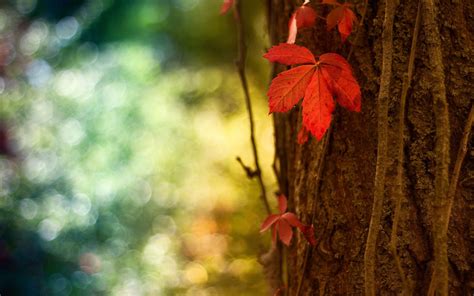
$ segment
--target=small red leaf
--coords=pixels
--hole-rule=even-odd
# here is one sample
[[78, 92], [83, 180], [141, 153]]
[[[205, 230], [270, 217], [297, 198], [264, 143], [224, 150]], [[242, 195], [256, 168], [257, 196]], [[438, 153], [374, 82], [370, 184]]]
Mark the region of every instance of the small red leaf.
[[270, 214], [264, 221], [262, 224], [260, 228], [260, 232], [263, 232], [269, 229], [280, 217], [280, 215], [276, 214]]
[[313, 225], [309, 226], [307, 225], [303, 225], [303, 227], [299, 228], [300, 230], [303, 234], [306, 240], [313, 246], [317, 245], [316, 244], [316, 239], [314, 233], [314, 227]]
[[341, 36], [342, 42], [344, 42], [351, 33], [352, 32], [353, 24], [357, 19], [354, 13], [351, 9], [347, 8], [344, 5], [344, 13], [343, 17], [339, 23], [338, 24], [338, 30]]
[[297, 32], [299, 28], [309, 27], [313, 27], [315, 23], [317, 15], [315, 11], [312, 7], [305, 5], [310, 1], [305, 1], [305, 3], [297, 9], [292, 15], [288, 23], [289, 31], [287, 42], [289, 44], [294, 44], [296, 39]]
[[309, 27], [313, 27], [315, 23], [317, 15], [315, 11], [312, 7], [304, 5], [297, 9], [295, 13], [296, 15], [296, 23], [298, 28]]
[[336, 1], [338, 0], [323, 0], [322, 3], [323, 4], [339, 5], [341, 5]]
[[223, 15], [227, 13], [233, 5], [234, 0], [224, 0], [224, 2], [223, 2], [220, 10], [220, 14]]
[[315, 70], [314, 65], [303, 65], [283, 72], [273, 79], [267, 94], [269, 98], [269, 108], [270, 112], [286, 112], [295, 106], [304, 95], [307, 87]]
[[278, 223], [277, 227], [278, 231], [278, 236], [279, 234], [280, 239], [284, 244], [288, 246], [290, 244], [293, 233], [293, 232], [289, 224], [284, 220], [279, 220]]
[[352, 32], [353, 24], [357, 19], [357, 18], [353, 11], [349, 8], [350, 4], [345, 3], [345, 4], [339, 6], [335, 8], [328, 14], [326, 19], [327, 23], [327, 29], [329, 30], [333, 29], [337, 24], [338, 30], [341, 36], [342, 41], [343, 43]]
[[265, 54], [262, 56], [271, 62], [275, 62], [287, 65], [305, 64], [316, 63], [315, 58], [313, 54], [305, 47], [292, 44], [281, 43], [280, 45], [274, 46]]
[[328, 31], [331, 30], [340, 22], [344, 15], [344, 7], [343, 9], [342, 5], [331, 10], [331, 12], [327, 15], [326, 19], [327, 25], [327, 29]]
[[318, 69], [314, 74], [307, 88], [302, 105], [303, 109], [302, 116], [303, 114], [303, 123], [308, 130], [320, 141], [331, 124], [331, 116], [335, 106], [334, 102], [326, 81]]

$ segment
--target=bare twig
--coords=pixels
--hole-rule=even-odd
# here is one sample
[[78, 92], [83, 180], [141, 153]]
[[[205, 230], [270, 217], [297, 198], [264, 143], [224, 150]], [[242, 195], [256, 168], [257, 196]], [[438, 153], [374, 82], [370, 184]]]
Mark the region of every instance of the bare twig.
[[466, 122], [458, 151], [456, 160], [455, 165], [453, 170], [448, 193], [449, 202], [447, 212], [447, 218], [444, 227], [443, 232], [447, 235], [448, 228], [452, 209], [458, 182], [461, 168], [463, 162], [465, 157], [470, 136], [472, 129], [474, 117], [474, 105], [471, 105], [471, 109]]
[[239, 75], [244, 93], [250, 128], [250, 137], [254, 160], [255, 169], [254, 171], [258, 180], [261, 192], [261, 198], [267, 212], [269, 215], [271, 212], [270, 207], [267, 199], [266, 190], [263, 180], [262, 172], [260, 168], [257, 146], [255, 138], [255, 131], [254, 120], [251, 101], [247, 80], [245, 67], [246, 59], [246, 52], [245, 33], [241, 10], [241, 2], [238, 0], [234, 0], [234, 16], [237, 27], [238, 47], [238, 56], [236, 62], [235, 62]]
[[417, 14], [412, 39], [410, 54], [408, 62], [407, 72], [404, 77], [402, 85], [402, 90], [400, 102], [400, 112], [398, 125], [397, 154], [397, 159], [395, 193], [395, 206], [392, 230], [390, 237], [389, 248], [394, 258], [402, 283], [402, 289], [403, 295], [410, 295], [412, 290], [412, 284], [406, 276], [404, 271], [401, 265], [400, 258], [397, 251], [397, 242], [398, 238], [397, 234], [402, 202], [404, 197], [403, 194], [403, 169], [404, 155], [403, 151], [404, 145], [405, 108], [406, 104], [407, 94], [412, 79], [414, 68], [414, 62], [416, 54], [416, 46], [419, 32], [421, 16], [421, 1], [418, 4]]
[[[324, 165], [325, 157], [329, 141], [331, 136], [332, 130], [332, 124], [326, 134], [324, 138], [322, 143], [322, 147], [320, 151], [318, 162], [318, 171], [316, 177], [316, 187], [314, 191], [315, 195], [313, 199], [311, 221], [310, 225], [313, 225], [315, 220], [316, 214], [317, 200], [319, 195], [320, 183], [322, 175]], [[302, 272], [301, 276], [299, 280], [296, 292], [296, 296], [299, 296], [304, 278], [305, 278], [307, 269], [307, 265], [311, 257], [312, 253], [313, 246], [307, 244], [305, 250], [305, 255], [301, 270]]]
[[364, 257], [364, 266], [365, 294], [369, 296], [375, 296], [375, 273], [377, 240], [380, 229], [380, 222], [382, 214], [385, 189], [385, 181], [388, 145], [387, 141], [388, 125], [388, 104], [390, 93], [390, 85], [392, 73], [393, 49], [393, 24], [396, 5], [394, 0], [387, 0], [385, 3], [385, 14], [383, 26], [382, 41], [382, 68], [379, 95], [378, 96], [378, 138], [376, 168], [374, 184], [374, 198]]
[[435, 155], [435, 161], [436, 165], [434, 185], [433, 214], [436, 219], [433, 224], [433, 241], [434, 267], [428, 295], [432, 295], [447, 296], [449, 275], [448, 270], [449, 266], [447, 248], [447, 235], [443, 230], [446, 224], [448, 204], [450, 149], [450, 133], [449, 108], [446, 93], [445, 76], [443, 63], [442, 50], [437, 18], [437, 7], [433, 0], [422, 0], [423, 6], [423, 20], [426, 46], [427, 46], [432, 79], [431, 93], [433, 97], [433, 109], [435, 117], [436, 132]]
[[250, 167], [244, 164], [242, 160], [238, 155], [236, 158], [237, 161], [241, 166], [245, 172], [247, 176], [250, 179], [254, 179], [252, 178], [257, 177], [260, 172], [256, 170], [254, 170]]

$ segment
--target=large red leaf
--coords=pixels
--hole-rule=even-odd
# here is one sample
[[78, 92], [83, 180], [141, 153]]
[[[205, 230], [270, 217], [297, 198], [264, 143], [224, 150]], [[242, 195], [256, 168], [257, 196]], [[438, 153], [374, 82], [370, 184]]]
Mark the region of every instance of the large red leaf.
[[308, 49], [296, 45], [283, 44], [273, 47], [265, 56], [269, 60], [291, 65], [301, 63], [310, 63], [310, 65], [302, 65], [283, 72], [273, 79], [268, 92], [270, 112], [287, 112], [303, 98], [303, 126], [298, 135], [298, 143], [303, 143], [307, 141], [306, 130], [320, 140], [330, 125], [332, 112], [335, 106], [334, 100], [349, 110], [359, 112], [361, 107], [361, 93], [360, 88], [352, 73], [351, 66], [344, 57], [334, 53], [329, 53], [321, 55], [318, 62]]
[[315, 65], [303, 65], [283, 72], [273, 79], [267, 94], [269, 98], [269, 107], [270, 113], [275, 112], [284, 112], [288, 111], [295, 106], [304, 95], [307, 87], [315, 70]]
[[272, 47], [263, 57], [267, 59], [271, 62], [276, 62], [287, 65], [305, 64], [316, 63], [315, 58], [313, 54], [305, 47], [292, 44], [281, 43], [281, 44]]
[[303, 118], [303, 123], [308, 130], [319, 140], [321, 140], [330, 125], [331, 120], [331, 116], [335, 106], [333, 98], [326, 81], [319, 68], [314, 74], [307, 88], [302, 105], [303, 110], [302, 114]]

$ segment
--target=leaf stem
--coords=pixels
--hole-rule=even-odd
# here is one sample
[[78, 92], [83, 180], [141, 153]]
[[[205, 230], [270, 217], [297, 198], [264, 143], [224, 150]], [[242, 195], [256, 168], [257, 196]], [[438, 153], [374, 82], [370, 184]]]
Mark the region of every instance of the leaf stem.
[[350, 59], [354, 50], [354, 45], [356, 45], [358, 41], [360, 34], [360, 28], [363, 26], [367, 11], [368, 4], [368, 0], [365, 0], [364, 9], [361, 19], [360, 23], [359, 23], [356, 35], [353, 43], [352, 44], [350, 51], [347, 57], [347, 60], [350, 61]]

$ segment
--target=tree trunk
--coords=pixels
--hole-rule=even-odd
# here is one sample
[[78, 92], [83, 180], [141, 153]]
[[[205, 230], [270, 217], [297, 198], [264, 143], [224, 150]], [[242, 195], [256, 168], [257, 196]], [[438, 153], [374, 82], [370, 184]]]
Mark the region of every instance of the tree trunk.
[[[314, 138], [302, 146], [297, 143], [296, 137], [301, 124], [301, 108], [295, 107], [291, 112], [275, 114], [276, 165], [280, 190], [288, 196], [290, 210], [296, 213], [304, 223], [314, 222], [317, 245], [309, 248], [300, 233], [287, 250], [285, 278], [287, 295], [300, 295], [361, 295], [367, 292], [367, 280], [364, 275], [367, 267], [366, 246], [373, 207], [375, 183], [381, 182], [382, 211], [379, 223], [374, 221], [373, 230], [376, 234], [375, 263], [375, 290], [377, 295], [427, 295], [433, 271], [437, 269], [439, 282], [433, 284], [437, 295], [446, 295], [442, 281], [443, 268], [449, 275], [449, 295], [474, 295], [474, 153], [469, 148], [460, 170], [458, 181], [453, 177], [466, 124], [472, 106], [474, 57], [473, 53], [474, 1], [420, 1], [421, 22], [416, 47], [412, 81], [406, 97], [406, 107], [401, 102], [403, 82], [406, 78], [419, 1], [402, 0], [394, 4], [394, 12], [386, 8], [387, 1], [368, 1], [367, 8], [363, 1], [355, 1], [353, 8], [360, 20], [366, 8], [365, 20], [342, 46], [338, 33], [326, 31], [324, 20], [318, 19], [315, 27], [298, 32], [297, 44], [306, 46], [317, 55], [327, 52], [335, 52], [347, 57], [352, 49], [350, 61], [362, 91], [362, 112], [354, 113], [338, 107], [334, 113], [332, 125], [324, 140], [319, 142]], [[301, 1], [287, 0], [268, 0], [269, 31], [273, 45], [286, 41], [288, 31], [288, 18]], [[389, 94], [386, 100], [389, 115], [383, 115], [383, 99], [380, 93], [383, 62], [386, 57], [384, 33], [387, 29], [385, 19], [389, 13], [394, 14], [391, 71], [388, 76]], [[451, 181], [455, 182], [455, 192], [447, 237], [448, 262], [443, 266], [443, 225], [448, 217], [449, 204], [448, 189]], [[401, 209], [394, 243], [399, 265], [390, 246], [397, 196], [401, 198]], [[330, 8], [311, 1], [320, 16], [325, 16]], [[386, 169], [386, 175], [375, 182], [376, 174], [382, 164]], [[387, 153], [385, 158], [379, 144], [387, 138]], [[284, 70], [283, 66], [276, 65], [274, 74]], [[387, 133], [379, 126], [386, 120]], [[401, 175], [397, 178], [397, 167], [400, 160]], [[399, 143], [403, 144], [400, 159], [398, 152]], [[405, 114], [399, 126], [401, 111]], [[472, 136], [467, 143], [472, 144]]]

